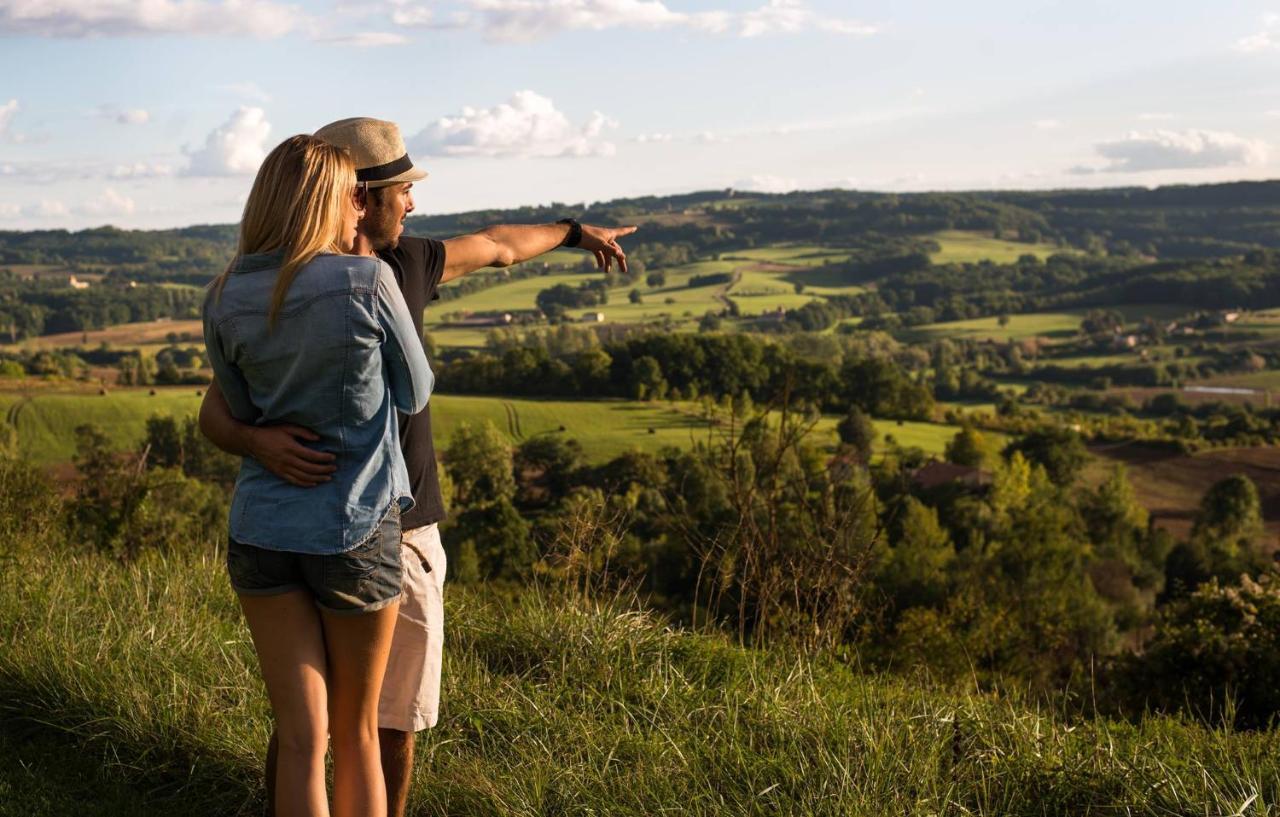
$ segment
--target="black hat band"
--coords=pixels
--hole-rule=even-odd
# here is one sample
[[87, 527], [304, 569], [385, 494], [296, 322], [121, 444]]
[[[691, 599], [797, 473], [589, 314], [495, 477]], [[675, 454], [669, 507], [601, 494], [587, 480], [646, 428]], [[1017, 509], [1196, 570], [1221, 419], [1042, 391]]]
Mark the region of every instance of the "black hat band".
[[400, 175], [412, 169], [414, 165], [407, 153], [398, 159], [384, 164], [356, 170], [357, 182], [373, 182], [384, 181]]

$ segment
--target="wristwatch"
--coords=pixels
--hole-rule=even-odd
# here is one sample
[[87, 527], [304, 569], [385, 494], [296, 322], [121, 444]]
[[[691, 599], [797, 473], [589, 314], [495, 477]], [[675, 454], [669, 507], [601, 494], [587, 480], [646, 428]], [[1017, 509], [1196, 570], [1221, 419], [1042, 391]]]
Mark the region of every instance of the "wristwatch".
[[569, 226], [569, 231], [566, 237], [562, 242], [562, 246], [572, 247], [570, 248], [578, 247], [582, 238], [582, 226], [578, 221], [572, 218], [564, 218], [557, 221], [558, 224], [565, 224]]

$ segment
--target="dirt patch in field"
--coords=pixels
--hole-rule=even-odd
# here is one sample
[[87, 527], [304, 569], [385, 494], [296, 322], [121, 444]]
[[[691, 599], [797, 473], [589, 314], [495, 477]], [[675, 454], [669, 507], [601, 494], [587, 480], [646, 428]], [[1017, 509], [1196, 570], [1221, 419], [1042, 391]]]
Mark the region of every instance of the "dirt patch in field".
[[97, 346], [103, 342], [114, 346], [165, 343], [171, 333], [181, 339], [184, 335], [188, 338], [177, 342], [203, 344], [202, 322], [198, 320], [174, 320], [163, 319], [154, 321], [116, 325], [105, 329], [85, 332], [73, 332], [40, 336], [17, 345], [47, 348], [81, 346]]
[[1236, 474], [1242, 474], [1250, 478], [1258, 488], [1270, 550], [1275, 550], [1280, 537], [1280, 447], [1236, 448], [1213, 449], [1190, 456], [1162, 452], [1145, 446], [1129, 444], [1115, 447], [1100, 447], [1093, 450], [1101, 463], [1120, 462], [1125, 465], [1139, 501], [1151, 514], [1155, 524], [1181, 538], [1188, 537], [1203, 494], [1216, 482]]

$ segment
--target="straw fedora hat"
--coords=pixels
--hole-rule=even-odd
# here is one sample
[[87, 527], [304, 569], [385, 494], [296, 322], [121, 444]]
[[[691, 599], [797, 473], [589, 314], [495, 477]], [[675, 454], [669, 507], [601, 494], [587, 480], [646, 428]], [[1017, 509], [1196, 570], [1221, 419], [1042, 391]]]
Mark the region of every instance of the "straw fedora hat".
[[415, 166], [409, 156], [398, 126], [392, 122], [364, 117], [354, 117], [333, 122], [315, 131], [314, 136], [336, 146], [346, 148], [352, 155], [357, 171], [357, 181], [374, 188], [421, 180], [429, 176], [427, 172]]

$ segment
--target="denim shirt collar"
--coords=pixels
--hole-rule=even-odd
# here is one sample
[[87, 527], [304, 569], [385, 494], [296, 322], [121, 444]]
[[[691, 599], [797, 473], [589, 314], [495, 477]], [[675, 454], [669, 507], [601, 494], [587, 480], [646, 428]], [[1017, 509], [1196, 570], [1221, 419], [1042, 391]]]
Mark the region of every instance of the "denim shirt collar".
[[273, 251], [272, 252], [245, 254], [234, 259], [230, 268], [230, 273], [247, 273], [282, 267], [284, 256], [284, 251]]

